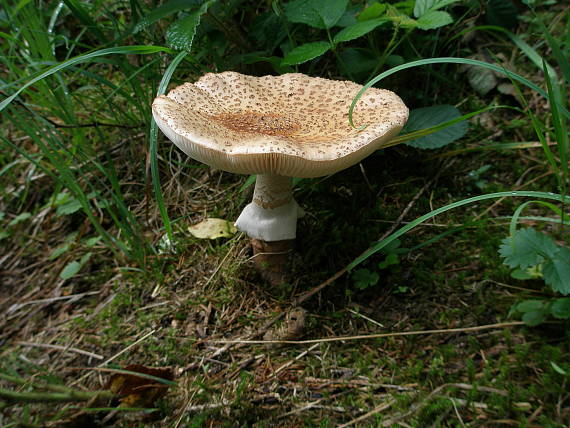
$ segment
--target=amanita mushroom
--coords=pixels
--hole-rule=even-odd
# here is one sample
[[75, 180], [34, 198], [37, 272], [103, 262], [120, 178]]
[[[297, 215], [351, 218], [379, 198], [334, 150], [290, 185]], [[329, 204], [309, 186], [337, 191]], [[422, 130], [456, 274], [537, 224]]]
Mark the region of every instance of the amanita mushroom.
[[296, 223], [301, 211], [292, 194], [292, 177], [307, 178], [332, 174], [353, 165], [388, 143], [402, 128], [408, 118], [408, 110], [400, 98], [391, 91], [373, 88], [367, 90], [357, 104], [353, 116], [356, 125], [367, 125], [363, 130], [350, 126], [348, 119], [349, 105], [362, 86], [352, 82], [329, 80], [295, 73], [278, 76], [255, 77], [232, 72], [224, 72], [219, 74], [207, 73], [195, 83], [186, 83], [155, 99], [152, 106], [154, 119], [167, 137], [189, 156], [213, 167], [234, 173], [258, 174], [252, 202], [246, 206], [236, 222], [236, 226], [251, 238], [258, 267], [265, 271], [270, 279], [282, 277], [283, 253], [290, 249], [296, 234]]

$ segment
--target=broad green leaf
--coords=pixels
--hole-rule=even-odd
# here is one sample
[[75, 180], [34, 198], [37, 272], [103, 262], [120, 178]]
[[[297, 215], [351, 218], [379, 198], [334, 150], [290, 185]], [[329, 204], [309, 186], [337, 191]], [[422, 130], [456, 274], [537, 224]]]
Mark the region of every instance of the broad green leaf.
[[383, 3], [375, 2], [366, 8], [360, 13], [358, 17], [358, 21], [364, 21], [373, 19], [381, 17], [386, 11], [387, 5]]
[[195, 237], [201, 239], [215, 239], [224, 237], [228, 238], [234, 235], [238, 231], [234, 224], [226, 220], [217, 218], [209, 218], [192, 226], [188, 227], [188, 231]]
[[532, 228], [519, 229], [514, 236], [509, 236], [503, 240], [499, 250], [500, 255], [505, 258], [504, 263], [512, 268], [518, 268], [525, 269], [543, 262], [547, 259], [554, 259], [559, 251], [559, 249], [554, 242], [552, 238], [545, 234], [538, 232]]
[[319, 42], [314, 42], [305, 44], [297, 47], [292, 50], [286, 55], [281, 64], [282, 65], [294, 65], [301, 64], [308, 61], [320, 56], [329, 50], [332, 46], [330, 43], [321, 41]]
[[379, 274], [375, 272], [372, 272], [367, 269], [359, 269], [354, 272], [352, 276], [354, 283], [355, 287], [361, 290], [363, 290], [369, 287], [377, 284], [379, 279]]
[[[408, 121], [404, 127], [403, 132], [411, 132], [427, 128], [461, 117], [461, 113], [453, 106], [449, 105], [438, 105], [411, 110]], [[437, 132], [405, 143], [410, 146], [423, 149], [434, 149], [442, 147], [451, 143], [464, 136], [469, 126], [465, 120]]]
[[136, 24], [133, 31], [134, 33], [138, 32], [159, 20], [180, 11], [189, 9], [200, 4], [202, 0], [171, 0], [164, 3], [151, 11], [142, 19]]
[[442, 11], [428, 11], [417, 20], [417, 27], [423, 30], [430, 30], [439, 28], [449, 24], [453, 22], [453, 19], [449, 13]]
[[540, 311], [544, 310], [545, 306], [545, 305], [544, 301], [540, 300], [527, 300], [520, 303], [516, 306], [516, 310], [519, 312], [524, 313], [529, 312]]
[[178, 50], [184, 50], [188, 52], [191, 50], [193, 40], [202, 15], [206, 13], [210, 5], [216, 1], [214, 0], [205, 2], [198, 10], [191, 13], [187, 16], [173, 23], [167, 30], [166, 37], [167, 44], [171, 47]]
[[349, 27], [345, 28], [335, 35], [333, 40], [335, 44], [352, 40], [356, 39], [372, 31], [379, 26], [389, 21], [382, 18], [376, 18], [378, 19], [369, 20], [357, 23]]
[[440, 9], [448, 5], [449, 5], [457, 2], [461, 0], [416, 0], [414, 7], [414, 17], [418, 18], [422, 16], [428, 12], [428, 11], [432, 11]]
[[561, 298], [555, 300], [552, 304], [551, 309], [551, 313], [555, 318], [562, 319], [570, 319], [570, 298]]
[[551, 286], [553, 290], [564, 295], [570, 294], [570, 249], [563, 247], [561, 247], [555, 257], [548, 260], [544, 263], [543, 272], [545, 283]]
[[334, 26], [343, 15], [348, 4], [348, 0], [295, 0], [284, 5], [285, 15], [290, 22], [297, 23], [302, 23], [320, 29], [328, 29]]
[[389, 253], [385, 259], [385, 260], [379, 263], [378, 266], [379, 269], [384, 269], [392, 265], [400, 264], [399, 263], [399, 258], [397, 254], [395, 253]]

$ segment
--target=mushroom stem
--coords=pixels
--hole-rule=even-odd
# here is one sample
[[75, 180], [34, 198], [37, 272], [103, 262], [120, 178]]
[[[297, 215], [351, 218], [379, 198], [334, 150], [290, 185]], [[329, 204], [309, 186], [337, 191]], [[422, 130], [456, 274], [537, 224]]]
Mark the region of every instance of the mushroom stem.
[[253, 251], [253, 262], [264, 278], [272, 285], [278, 285], [286, 281], [286, 265], [289, 254], [292, 250], [296, 233], [297, 218], [303, 215], [303, 211], [294, 200], [292, 192], [292, 178], [269, 174], [259, 174], [257, 178], [252, 202], [245, 207], [235, 223], [237, 228], [245, 233], [250, 237]]
[[236, 221], [236, 227], [247, 234], [251, 238], [266, 241], [277, 241], [295, 239], [297, 218], [303, 215], [302, 210], [293, 198], [292, 189], [292, 178], [270, 174], [258, 174], [252, 202], [246, 206]]

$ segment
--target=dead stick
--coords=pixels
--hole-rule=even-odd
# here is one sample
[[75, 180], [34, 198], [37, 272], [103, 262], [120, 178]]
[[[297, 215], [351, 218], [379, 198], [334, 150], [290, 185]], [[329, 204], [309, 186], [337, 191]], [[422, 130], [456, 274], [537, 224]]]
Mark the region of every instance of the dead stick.
[[463, 333], [468, 332], [473, 332], [491, 329], [496, 329], [524, 325], [525, 323], [521, 321], [514, 321], [512, 322], [500, 323], [478, 326], [462, 328], [442, 329], [438, 329], [419, 331], [398, 332], [377, 334], [350, 336], [332, 337], [319, 339], [295, 341], [289, 340], [272, 340], [268, 341], [258, 340], [216, 340], [206, 341], [209, 343], [222, 343], [229, 344], [233, 343], [248, 344], [269, 344], [273, 343], [280, 344], [309, 344], [331, 342], [341, 341], [364, 340], [392, 337], [413, 336], [435, 334]]

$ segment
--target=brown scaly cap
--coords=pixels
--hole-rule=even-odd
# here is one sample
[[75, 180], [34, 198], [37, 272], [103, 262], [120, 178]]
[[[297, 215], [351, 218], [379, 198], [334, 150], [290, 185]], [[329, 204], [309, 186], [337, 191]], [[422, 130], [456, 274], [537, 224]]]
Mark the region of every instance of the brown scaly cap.
[[355, 126], [368, 125], [361, 131], [349, 126], [348, 113], [351, 102], [362, 86], [348, 81], [336, 81], [295, 73], [278, 76], [255, 77], [232, 72], [224, 72], [219, 74], [207, 73], [195, 83], [186, 83], [155, 99], [152, 107], [154, 119], [167, 137], [189, 156], [211, 166], [231, 172], [249, 174], [274, 174], [293, 177], [319, 177], [340, 171], [356, 163], [382, 147], [398, 134], [408, 118], [408, 110], [400, 98], [391, 91], [374, 88], [368, 89], [357, 103], [353, 116]]

